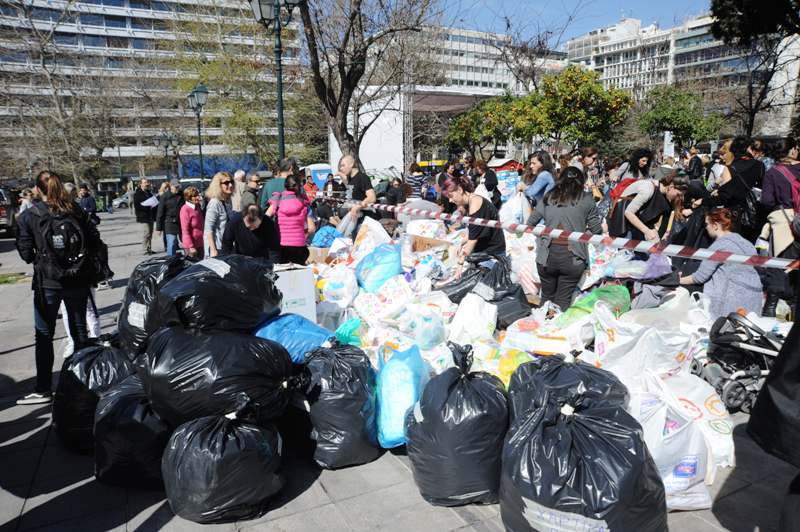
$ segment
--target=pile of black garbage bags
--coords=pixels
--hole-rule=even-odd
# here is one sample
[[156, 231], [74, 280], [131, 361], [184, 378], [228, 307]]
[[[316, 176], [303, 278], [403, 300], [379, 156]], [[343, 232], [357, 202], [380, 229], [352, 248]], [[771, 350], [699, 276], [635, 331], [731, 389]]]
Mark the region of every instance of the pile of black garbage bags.
[[[154, 258], [139, 264], [131, 276], [118, 321], [118, 333], [102, 337], [65, 360], [54, 403], [54, 429], [65, 446], [78, 452], [93, 452], [97, 480], [125, 487], [164, 490], [174, 513], [197, 523], [229, 522], [255, 518], [265, 513], [291, 477], [292, 452], [300, 448], [293, 432], [306, 430], [308, 452], [301, 457], [329, 469], [362, 465], [378, 458], [376, 371], [363, 350], [316, 333], [299, 342], [295, 334], [288, 349], [274, 340], [282, 337], [278, 321], [282, 297], [270, 267], [256, 260], [236, 255], [190, 263], [179, 257]], [[454, 366], [431, 378], [405, 419], [406, 450], [421, 497], [437, 506], [499, 503], [507, 531], [558, 530], [667, 531], [665, 493], [659, 474], [643, 440], [641, 426], [625, 411], [629, 392], [612, 374], [568, 357], [542, 357], [518, 367], [508, 389], [492, 374], [471, 371], [472, 347], [450, 344]], [[516, 298], [504, 264], [483, 271], [470, 290], [497, 301]], [[299, 316], [287, 315], [286, 325], [297, 328]]]
[[[197, 523], [230, 522], [258, 517], [268, 510], [270, 502], [286, 483], [284, 457], [289, 436], [282, 434], [291, 405], [306, 405], [310, 456], [320, 467], [335, 468], [362, 464], [379, 458], [376, 419], [376, 374], [366, 354], [358, 348], [321, 341], [318, 333], [304, 359], [293, 361], [286, 349], [262, 331], [275, 331], [282, 298], [270, 267], [255, 259], [233, 255], [191, 263], [180, 257], [159, 257], [140, 263], [131, 275], [118, 318], [118, 333], [103, 336], [65, 360], [54, 402], [54, 426], [61, 442], [72, 451], [95, 454], [95, 476], [102, 482], [132, 488], [164, 490], [174, 513]], [[297, 328], [300, 317], [288, 314], [286, 322]], [[296, 352], [299, 341], [295, 337], [290, 347]]]
[[505, 256], [494, 257], [483, 253], [471, 254], [467, 259], [467, 267], [459, 278], [436, 289], [446, 294], [453, 303], [458, 304], [468, 293], [475, 293], [487, 302], [494, 304], [497, 308], [498, 313], [496, 326], [498, 330], [506, 329], [514, 322], [531, 314], [531, 307], [521, 285], [512, 281], [511, 274], [511, 263], [509, 258]]

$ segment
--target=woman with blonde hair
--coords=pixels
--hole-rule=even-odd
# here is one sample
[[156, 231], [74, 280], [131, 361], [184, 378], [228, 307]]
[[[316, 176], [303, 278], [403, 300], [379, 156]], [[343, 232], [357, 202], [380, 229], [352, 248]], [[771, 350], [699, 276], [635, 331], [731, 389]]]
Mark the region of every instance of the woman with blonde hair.
[[233, 177], [227, 172], [218, 172], [214, 176], [205, 194], [209, 201], [207, 205], [204, 226], [205, 254], [208, 258], [217, 256], [222, 251], [222, 239], [224, 231], [233, 211], [231, 199], [234, 189]]

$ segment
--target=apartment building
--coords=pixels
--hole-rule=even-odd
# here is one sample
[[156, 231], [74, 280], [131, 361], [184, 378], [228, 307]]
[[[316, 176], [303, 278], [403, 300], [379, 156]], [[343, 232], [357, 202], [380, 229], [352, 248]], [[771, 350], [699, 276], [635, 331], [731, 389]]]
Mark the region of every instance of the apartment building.
[[[715, 38], [711, 32], [712, 18], [706, 15], [692, 18], [674, 28], [660, 29], [655, 25], [643, 26], [639, 19], [625, 18], [615, 25], [595, 30], [567, 42], [565, 47], [568, 61], [599, 72], [601, 81], [606, 88], [614, 87], [629, 91], [634, 98], [641, 100], [652, 87], [670, 84], [677, 84], [704, 91], [714, 90], [714, 103], [723, 113], [731, 107], [725, 103], [726, 97], [746, 83], [753, 65], [744, 52]], [[770, 85], [776, 100], [787, 104], [779, 107], [759, 129], [759, 135], [785, 135], [790, 129], [792, 119], [797, 113], [795, 106], [788, 104], [797, 98], [799, 60], [791, 60], [800, 56], [800, 41], [795, 37], [784, 42], [780, 70]]]
[[[187, 90], [178, 90], [178, 80], [190, 80], [197, 74], [176, 62], [176, 33], [198, 23], [213, 24], [220, 32], [210, 36], [214, 44], [191, 38], [191, 54], [212, 59], [221, 42], [227, 51], [263, 64], [272, 64], [272, 52], [267, 43], [272, 39], [263, 28], [256, 28], [248, 2], [241, 0], [20, 0], [0, 3], [0, 143], [13, 146], [15, 136], [23, 135], [26, 117], [48, 113], [54, 104], [68, 106], [80, 99], [82, 93], [97, 89], [99, 107], [101, 97], [114, 108], [107, 112], [113, 116], [109, 129], [114, 145], [104, 147], [102, 157], [127, 165], [143, 157], [164, 154], [163, 148], [154, 147], [154, 139], [165, 131], [176, 132], [181, 140], [180, 152], [187, 156], [197, 153], [197, 125], [195, 115], [186, 103]], [[210, 156], [231, 153], [222, 141], [224, 113], [209, 111], [204, 116], [203, 153]], [[299, 44], [295, 25], [285, 34], [283, 54], [285, 69], [290, 73], [299, 66]], [[263, 83], [275, 83], [271, 68], [264, 68]], [[209, 86], [212, 99], [216, 88]], [[33, 159], [42, 154], [26, 154]], [[61, 92], [57, 101], [51, 96]]]

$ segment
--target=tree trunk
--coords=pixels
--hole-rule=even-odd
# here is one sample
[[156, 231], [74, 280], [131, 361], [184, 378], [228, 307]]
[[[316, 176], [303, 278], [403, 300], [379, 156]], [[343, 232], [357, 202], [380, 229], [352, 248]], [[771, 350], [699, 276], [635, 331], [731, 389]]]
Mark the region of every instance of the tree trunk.
[[363, 165], [360, 159], [358, 142], [357, 144], [356, 140], [348, 130], [346, 126], [346, 120], [344, 124], [339, 121], [335, 121], [331, 121], [331, 130], [338, 143], [342, 153], [342, 156], [349, 155], [354, 157], [357, 166], [362, 172], [364, 169]]

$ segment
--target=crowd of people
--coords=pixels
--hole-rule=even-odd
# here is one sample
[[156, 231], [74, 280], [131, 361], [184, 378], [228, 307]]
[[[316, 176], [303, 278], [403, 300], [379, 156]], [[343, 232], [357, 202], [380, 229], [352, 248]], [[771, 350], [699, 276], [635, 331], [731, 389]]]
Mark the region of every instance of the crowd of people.
[[[595, 147], [584, 147], [573, 153], [555, 154], [547, 150], [534, 151], [522, 166], [517, 190], [531, 205], [530, 225], [696, 247], [745, 255], [765, 254], [785, 258], [800, 258], [792, 228], [800, 196], [800, 155], [796, 141], [791, 137], [769, 145], [743, 137], [734, 137], [707, 158], [692, 148], [679, 161], [667, 156], [659, 162], [648, 149], [635, 149], [627, 161], [604, 158]], [[427, 175], [413, 162], [404, 178], [393, 178], [379, 198], [371, 180], [351, 156], [345, 156], [321, 188], [300, 172], [296, 160], [289, 158], [277, 162], [273, 177], [263, 181], [256, 172], [216, 173], [203, 194], [193, 185], [183, 189], [175, 178], [153, 193], [149, 180], [141, 179], [132, 199], [145, 255], [153, 254], [153, 236], [160, 237], [167, 255], [181, 252], [195, 259], [234, 253], [260, 258], [273, 263], [305, 263], [309, 256], [308, 244], [318, 228], [337, 224], [349, 213], [357, 228], [365, 216], [391, 219], [394, 214], [369, 208], [378, 201], [394, 206], [426, 201], [431, 209], [497, 221], [502, 204], [497, 175], [484, 161], [471, 158], [446, 163], [438, 175]], [[42, 172], [24, 198], [20, 216], [17, 246], [24, 261], [35, 264], [34, 286], [37, 375], [36, 390], [22, 401], [49, 401], [55, 319], [60, 306], [77, 349], [92, 335], [86, 324], [97, 323], [91, 287], [104, 280], [92, 252], [103, 247], [97, 228], [97, 206], [88, 187], [63, 183], [55, 173]], [[759, 270], [747, 265], [675, 259], [679, 284], [708, 294], [715, 317], [743, 308], [772, 318], [781, 299], [795, 305], [795, 276], [776, 269]], [[569, 306], [590, 258], [586, 244], [543, 235], [537, 238], [536, 266], [540, 277], [542, 303], [551, 301], [563, 309]], [[503, 257], [507, 251], [503, 230], [468, 224], [466, 241], [458, 252], [461, 265], [472, 255]], [[64, 246], [54, 249], [53, 240]]]

